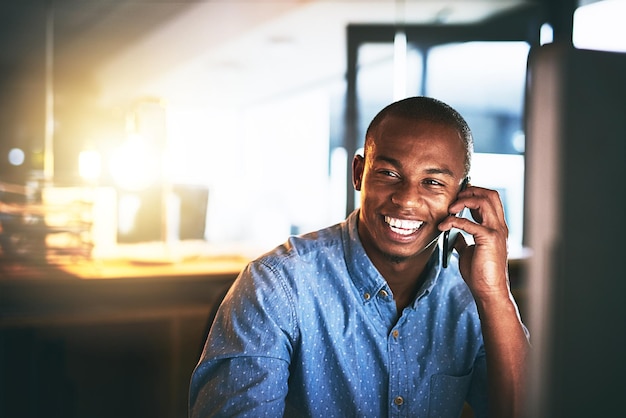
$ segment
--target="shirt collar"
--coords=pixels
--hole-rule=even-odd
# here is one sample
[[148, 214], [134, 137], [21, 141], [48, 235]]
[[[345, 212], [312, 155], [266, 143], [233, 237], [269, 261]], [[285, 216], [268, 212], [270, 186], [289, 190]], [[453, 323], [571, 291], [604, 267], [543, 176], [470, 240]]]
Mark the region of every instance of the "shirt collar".
[[388, 284], [387, 283], [368, 257], [363, 247], [358, 234], [358, 226], [359, 208], [351, 213], [343, 224], [342, 229], [342, 238], [345, 251], [346, 263], [352, 280], [358, 290], [365, 301], [370, 300], [371, 295], [375, 295]]
[[414, 304], [422, 298], [430, 294], [433, 288], [436, 284], [440, 276], [443, 272], [441, 261], [440, 252], [440, 248], [438, 244], [426, 266], [423, 274], [425, 275], [422, 286], [418, 292], [415, 299]]

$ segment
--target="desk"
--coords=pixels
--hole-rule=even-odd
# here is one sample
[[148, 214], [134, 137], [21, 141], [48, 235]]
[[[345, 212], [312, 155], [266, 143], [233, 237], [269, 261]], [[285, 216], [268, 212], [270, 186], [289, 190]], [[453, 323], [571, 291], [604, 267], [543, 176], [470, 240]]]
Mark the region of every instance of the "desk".
[[[143, 259], [106, 260], [57, 266], [7, 265], [0, 271], [0, 383], [0, 416], [79, 418], [130, 417], [186, 417], [189, 378], [200, 354], [211, 306], [224, 287], [231, 284], [249, 259], [237, 256], [190, 257], [179, 263], [168, 263]], [[511, 280], [515, 291], [523, 291], [523, 259], [511, 261]]]
[[3, 264], [0, 276], [0, 398], [0, 416], [46, 417], [186, 417], [189, 377], [198, 359], [211, 306], [223, 288], [231, 283], [247, 262], [247, 258], [220, 256], [188, 259], [178, 263], [164, 263], [127, 260], [106, 260], [56, 266]]

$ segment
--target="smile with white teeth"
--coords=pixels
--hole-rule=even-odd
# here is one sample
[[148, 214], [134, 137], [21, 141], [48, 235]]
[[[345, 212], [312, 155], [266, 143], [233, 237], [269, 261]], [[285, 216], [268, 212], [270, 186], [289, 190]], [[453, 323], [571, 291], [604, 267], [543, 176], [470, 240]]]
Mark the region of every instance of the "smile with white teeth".
[[385, 216], [384, 220], [390, 227], [394, 232], [403, 235], [409, 235], [413, 233], [419, 229], [423, 223], [422, 221], [418, 221], [399, 219]]

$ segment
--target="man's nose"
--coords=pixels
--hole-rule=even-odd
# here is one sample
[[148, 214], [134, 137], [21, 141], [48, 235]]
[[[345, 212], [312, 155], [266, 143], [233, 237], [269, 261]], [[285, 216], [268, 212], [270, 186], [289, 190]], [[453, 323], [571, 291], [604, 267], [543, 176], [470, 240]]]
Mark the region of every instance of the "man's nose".
[[422, 197], [418, 186], [412, 183], [408, 182], [403, 182], [400, 184], [398, 184], [396, 189], [392, 195], [391, 199], [394, 204], [400, 207], [415, 207], [421, 205]]

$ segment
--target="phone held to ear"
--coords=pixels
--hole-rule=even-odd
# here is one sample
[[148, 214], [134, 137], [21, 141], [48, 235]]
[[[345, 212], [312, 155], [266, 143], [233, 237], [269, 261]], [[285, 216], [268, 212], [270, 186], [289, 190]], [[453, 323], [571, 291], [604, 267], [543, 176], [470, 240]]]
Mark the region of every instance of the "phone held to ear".
[[[442, 263], [443, 268], [447, 268], [449, 263], [454, 246], [456, 240], [460, 231], [458, 228], [453, 228], [449, 230], [444, 232], [443, 240]], [[459, 192], [463, 191], [466, 188], [470, 178], [465, 178], [462, 183]], [[454, 216], [463, 217], [467, 209], [465, 207], [462, 211]]]

